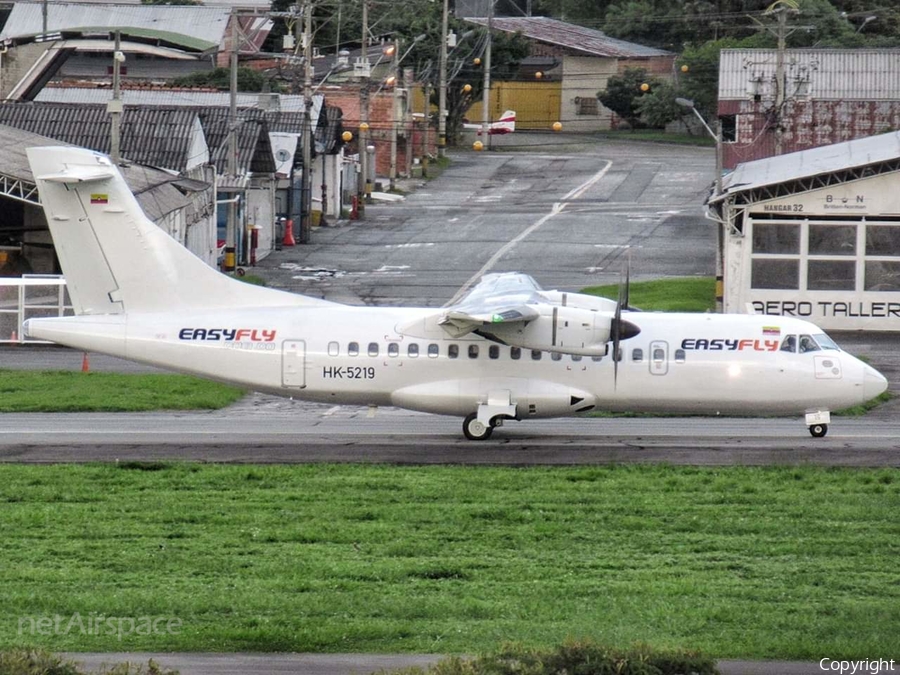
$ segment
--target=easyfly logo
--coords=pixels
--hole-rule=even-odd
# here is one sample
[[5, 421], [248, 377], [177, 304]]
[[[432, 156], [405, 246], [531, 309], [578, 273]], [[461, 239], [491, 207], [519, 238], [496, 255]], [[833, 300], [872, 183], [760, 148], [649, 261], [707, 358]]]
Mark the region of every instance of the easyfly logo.
[[779, 340], [761, 339], [719, 339], [690, 338], [682, 340], [681, 348], [685, 350], [730, 351], [752, 351], [773, 352], [778, 350], [779, 344]]
[[182, 328], [179, 333], [179, 340], [194, 340], [239, 342], [243, 341], [256, 342], [274, 342], [276, 337], [276, 330], [242, 328], [238, 329], [220, 328]]

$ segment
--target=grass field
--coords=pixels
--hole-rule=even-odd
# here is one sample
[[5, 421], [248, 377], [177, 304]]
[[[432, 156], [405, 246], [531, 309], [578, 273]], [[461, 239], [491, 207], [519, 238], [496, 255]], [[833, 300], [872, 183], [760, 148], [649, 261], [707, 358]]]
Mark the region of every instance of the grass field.
[[[715, 307], [715, 279], [704, 277], [690, 277], [686, 278], [675, 278], [631, 283], [629, 289], [629, 304], [634, 307], [650, 311], [697, 312], [713, 311]], [[585, 288], [580, 292], [618, 300], [619, 286], [612, 284]]]
[[86, 412], [90, 411], [129, 412], [157, 410], [219, 409], [237, 401], [246, 393], [242, 390], [188, 376], [169, 374], [149, 374], [87, 373], [64, 371], [25, 371], [0, 369], [0, 412]]
[[[639, 466], [591, 468], [388, 467], [335, 465], [247, 466], [125, 464], [118, 465], [0, 466], [0, 648], [29, 644], [60, 650], [188, 650], [476, 652], [509, 640], [549, 646], [571, 636], [621, 646], [640, 641], [655, 647], [695, 648], [717, 658], [897, 658], [900, 597], [896, 566], [900, 555], [900, 471], [891, 469], [757, 468], [713, 469]], [[160, 617], [181, 622], [178, 633], [145, 635], [41, 634], [28, 627], [42, 618], [71, 617], [77, 612], [83, 617]]]

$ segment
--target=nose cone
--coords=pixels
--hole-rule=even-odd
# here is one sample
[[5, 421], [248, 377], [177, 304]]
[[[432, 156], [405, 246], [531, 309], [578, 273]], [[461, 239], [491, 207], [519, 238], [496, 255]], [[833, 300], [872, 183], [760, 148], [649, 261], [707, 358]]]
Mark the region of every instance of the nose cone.
[[872, 367], [867, 365], [865, 368], [863, 376], [863, 397], [864, 401], [868, 401], [878, 396], [886, 390], [888, 386], [888, 382], [884, 376]]

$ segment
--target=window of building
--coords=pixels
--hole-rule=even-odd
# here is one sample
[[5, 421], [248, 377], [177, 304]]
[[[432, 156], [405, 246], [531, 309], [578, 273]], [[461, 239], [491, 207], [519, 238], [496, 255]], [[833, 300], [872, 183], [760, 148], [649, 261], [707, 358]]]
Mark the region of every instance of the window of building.
[[489, 358], [494, 360], [499, 358], [500, 353], [500, 349], [498, 345], [489, 345]]
[[454, 359], [458, 358], [459, 354], [459, 346], [456, 344], [450, 344], [448, 347], [448, 356], [450, 359]]
[[728, 143], [732, 143], [737, 141], [737, 115], [720, 115], [719, 117], [722, 141]]
[[794, 290], [799, 289], [799, 259], [779, 259], [753, 258], [751, 265], [751, 287], [755, 289], [787, 289]]
[[379, 354], [379, 344], [376, 342], [370, 342], [368, 345], [368, 351], [367, 349], [368, 356], [373, 357], [377, 357]]
[[427, 353], [429, 358], [434, 358], [438, 357], [439, 353], [439, 345], [435, 343], [429, 343]]
[[410, 358], [414, 358], [418, 357], [419, 353], [419, 345], [416, 343], [410, 343], [408, 346], [408, 355]]
[[510, 358], [513, 360], [519, 360], [521, 357], [521, 348], [517, 347], [511, 347], [510, 352]]
[[388, 344], [388, 356], [393, 357], [397, 357], [399, 354], [399, 346], [396, 342], [392, 342]]
[[468, 350], [468, 356], [470, 359], [474, 359], [478, 358], [479, 352], [479, 345], [469, 345]]
[[358, 356], [359, 352], [359, 346], [358, 342], [350, 342], [348, 345], [348, 356]]
[[808, 264], [807, 286], [808, 290], [856, 290], [856, 264], [855, 260], [842, 261], [809, 259]]
[[333, 357], [339, 355], [339, 343], [335, 341], [332, 341], [328, 343], [327, 351], [328, 355]]
[[852, 225], [809, 224], [809, 238], [808, 251], [809, 255], [852, 256], [856, 254], [856, 236], [857, 227]]
[[767, 223], [755, 222], [753, 228], [753, 243], [752, 252], [766, 254], [787, 254], [800, 255], [800, 223]]
[[576, 115], [588, 115], [597, 116], [599, 113], [598, 101], [597, 97], [585, 96], [575, 98], [576, 108]]

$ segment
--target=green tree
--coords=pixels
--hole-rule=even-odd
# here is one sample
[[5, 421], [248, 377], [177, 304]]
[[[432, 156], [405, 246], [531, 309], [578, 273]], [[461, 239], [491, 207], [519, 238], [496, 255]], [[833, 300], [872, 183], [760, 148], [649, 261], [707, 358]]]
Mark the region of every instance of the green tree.
[[[597, 93], [597, 97], [603, 105], [614, 112], [629, 124], [633, 129], [641, 125], [638, 107], [641, 98], [651, 92], [660, 85], [660, 81], [649, 76], [646, 70], [642, 68], [626, 68], [622, 74], [611, 76], [608, 80], [606, 89]], [[643, 90], [643, 85], [647, 85], [646, 91]]]
[[658, 129], [663, 128], [669, 123], [682, 117], [685, 113], [685, 109], [676, 103], [675, 99], [679, 94], [673, 85], [667, 82], [658, 82], [644, 95], [637, 97], [634, 107], [642, 124], [648, 127]]

